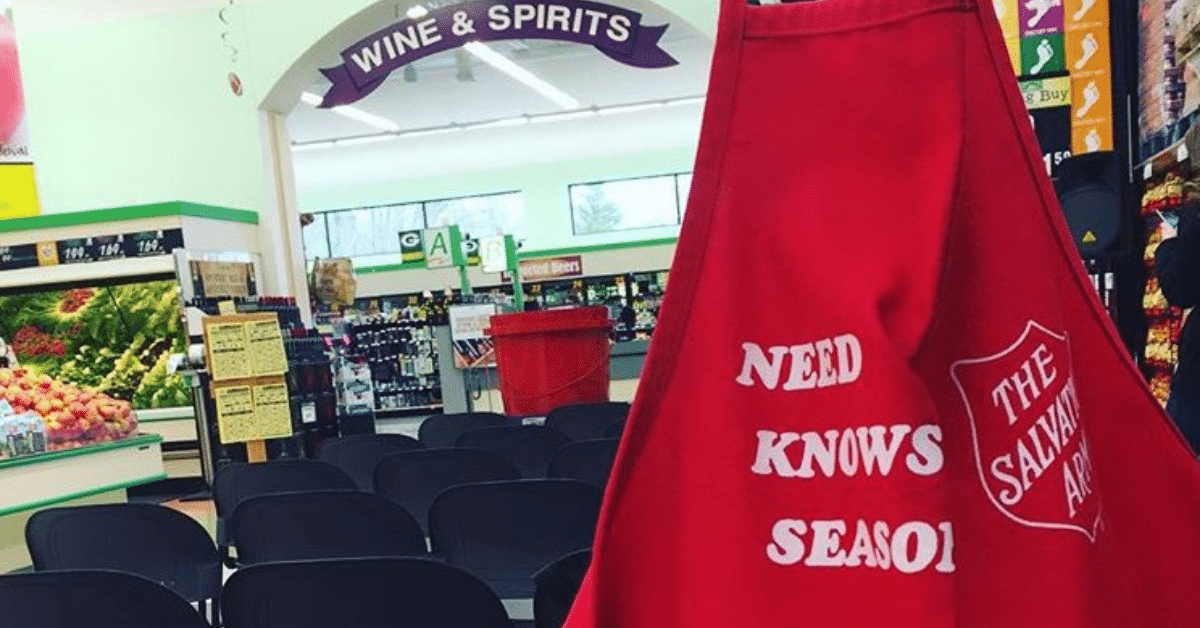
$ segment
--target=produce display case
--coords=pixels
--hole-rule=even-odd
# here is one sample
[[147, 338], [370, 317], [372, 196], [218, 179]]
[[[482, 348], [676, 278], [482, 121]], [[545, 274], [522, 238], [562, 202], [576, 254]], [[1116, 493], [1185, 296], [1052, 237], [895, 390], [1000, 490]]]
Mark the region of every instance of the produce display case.
[[[0, 572], [30, 565], [23, 539], [23, 525], [31, 514], [46, 507], [126, 501], [126, 489], [165, 479], [164, 450], [177, 457], [197, 448], [190, 386], [168, 368], [170, 354], [185, 352], [188, 340], [180, 312], [180, 286], [173, 252], [186, 245], [201, 250], [258, 251], [258, 217], [254, 212], [182, 202], [160, 203], [0, 221], [0, 376], [0, 418], [5, 438], [0, 441]], [[182, 458], [175, 462], [187, 476], [197, 473], [185, 469]]]
[[[78, 286], [57, 290], [10, 291], [0, 297], [0, 340], [7, 342], [7, 368], [0, 368], [0, 426], [5, 432], [6, 440], [3, 454], [7, 457], [74, 448], [126, 438], [137, 432], [136, 411], [191, 405], [190, 392], [180, 376], [168, 374], [168, 355], [181, 352], [186, 348], [179, 312], [178, 283], [165, 280], [101, 286]], [[44, 444], [37, 436], [44, 430]]]

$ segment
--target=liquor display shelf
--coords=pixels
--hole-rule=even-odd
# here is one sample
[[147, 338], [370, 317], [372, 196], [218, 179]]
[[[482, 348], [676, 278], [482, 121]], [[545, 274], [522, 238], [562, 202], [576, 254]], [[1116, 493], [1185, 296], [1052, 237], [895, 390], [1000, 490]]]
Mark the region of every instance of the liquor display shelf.
[[389, 313], [361, 316], [347, 322], [345, 327], [343, 355], [344, 365], [339, 371], [339, 385], [346, 388], [350, 380], [356, 380], [356, 403], [368, 406], [375, 412], [388, 412], [441, 406], [441, 385], [433, 322], [437, 317], [427, 309], [410, 306]]

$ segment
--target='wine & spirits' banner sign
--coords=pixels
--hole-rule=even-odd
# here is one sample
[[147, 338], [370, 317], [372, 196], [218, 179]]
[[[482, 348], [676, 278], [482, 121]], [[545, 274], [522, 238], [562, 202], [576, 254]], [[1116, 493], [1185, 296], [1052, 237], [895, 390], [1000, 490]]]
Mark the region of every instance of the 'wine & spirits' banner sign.
[[644, 68], [661, 68], [679, 63], [657, 44], [669, 25], [649, 26], [641, 24], [642, 14], [627, 9], [585, 0], [476, 0], [435, 9], [420, 18], [403, 20], [370, 35], [342, 52], [343, 65], [320, 70], [333, 83], [320, 106], [326, 108], [355, 102], [377, 89], [391, 72], [426, 56], [463, 46], [469, 43], [516, 39], [550, 39], [591, 45], [610, 58], [628, 65]]

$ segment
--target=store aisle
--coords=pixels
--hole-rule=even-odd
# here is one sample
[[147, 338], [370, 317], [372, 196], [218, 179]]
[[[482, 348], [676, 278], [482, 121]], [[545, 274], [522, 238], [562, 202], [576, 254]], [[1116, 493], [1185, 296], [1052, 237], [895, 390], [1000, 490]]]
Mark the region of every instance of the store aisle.
[[162, 503], [163, 506], [168, 507], [183, 513], [191, 517], [197, 521], [215, 538], [216, 525], [217, 517], [215, 509], [215, 505], [212, 500], [186, 501], [178, 499]]

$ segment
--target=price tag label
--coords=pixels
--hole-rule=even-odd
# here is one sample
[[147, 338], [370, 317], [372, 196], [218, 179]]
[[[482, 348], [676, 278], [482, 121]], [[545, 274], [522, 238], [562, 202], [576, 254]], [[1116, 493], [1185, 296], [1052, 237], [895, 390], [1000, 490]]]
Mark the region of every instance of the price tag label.
[[1189, 152], [1186, 143], [1181, 143], [1177, 149], [1176, 152], [1177, 161], [1181, 162], [1187, 160], [1189, 156]]
[[92, 261], [92, 243], [90, 238], [73, 239], [59, 240], [57, 243], [57, 255], [59, 263], [64, 264], [82, 263]]
[[37, 244], [38, 258], [38, 266], [53, 266], [59, 264], [57, 243], [53, 241], [42, 242]]
[[113, 236], [108, 236], [96, 237], [91, 239], [91, 259], [94, 261], [117, 259], [125, 257], [123, 242], [123, 236], [117, 235]]
[[306, 402], [301, 405], [301, 421], [305, 424], [312, 424], [317, 422], [317, 414], [315, 404], [315, 402]]
[[124, 249], [126, 257], [146, 257], [169, 254], [175, 249], [183, 246], [182, 230], [178, 229], [149, 231], [125, 234], [124, 239]]
[[38, 253], [36, 244], [25, 244], [0, 247], [0, 270], [10, 270], [24, 268], [34, 267], [38, 266]]

